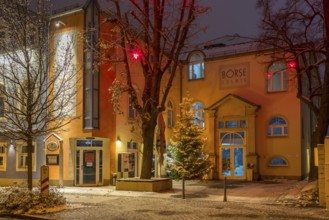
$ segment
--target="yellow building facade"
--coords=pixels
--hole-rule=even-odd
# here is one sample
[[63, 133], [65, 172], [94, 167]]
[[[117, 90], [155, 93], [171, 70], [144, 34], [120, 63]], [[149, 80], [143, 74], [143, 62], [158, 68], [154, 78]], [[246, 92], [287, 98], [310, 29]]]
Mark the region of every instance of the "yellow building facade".
[[[199, 50], [192, 51], [186, 55], [180, 77], [175, 78], [180, 86], [178, 92], [174, 87], [168, 101], [173, 107], [175, 113], [179, 112], [178, 105], [183, 97], [188, 95], [194, 99], [194, 109], [196, 121], [204, 130], [204, 134], [208, 140], [205, 149], [206, 153], [209, 154], [214, 166], [211, 178], [222, 180], [225, 176], [229, 179], [247, 180], [256, 179], [279, 178], [300, 179], [305, 171], [302, 171], [302, 163], [306, 163], [303, 159], [301, 129], [301, 102], [296, 98], [297, 84], [292, 61], [271, 62], [271, 51], [259, 50], [254, 43], [247, 39], [236, 35], [219, 38]], [[176, 116], [170, 116], [167, 109], [167, 119]], [[170, 139], [171, 127], [167, 133]]]
[[[208, 178], [214, 179], [256, 180], [277, 178], [302, 179], [307, 173], [307, 150], [309, 141], [303, 133], [309, 132], [310, 128], [309, 112], [296, 96], [297, 90], [296, 73], [291, 60], [271, 62], [271, 50], [260, 50], [253, 41], [235, 35], [222, 37], [185, 54], [181, 58], [181, 65], [178, 70], [166, 103], [166, 110], [162, 113], [165, 123], [166, 144], [168, 144], [179, 113], [179, 105], [183, 97], [189, 96], [194, 99], [195, 122], [204, 130], [204, 135], [207, 139], [205, 153], [209, 155], [214, 167]], [[140, 176], [143, 145], [138, 117], [130, 102], [129, 94], [123, 94], [120, 99], [122, 115], [114, 113], [109, 90], [114, 80], [124, 69], [123, 63], [102, 63], [96, 69], [94, 63], [99, 61], [92, 47], [101, 40], [114, 41], [107, 33], [113, 28], [112, 24], [101, 24], [102, 15], [97, 2], [88, 0], [82, 5], [56, 12], [50, 19], [50, 48], [55, 50], [61, 40], [70, 39], [74, 41], [73, 62], [77, 77], [76, 83], [77, 93], [75, 99], [76, 106], [72, 116], [75, 120], [65, 126], [65, 132], [48, 134], [38, 146], [36, 168], [34, 172], [39, 172], [39, 166], [49, 165], [50, 185], [71, 186], [96, 186], [114, 184], [113, 178], [136, 177]], [[22, 176], [8, 176], [8, 161], [14, 163], [14, 159], [3, 146], [0, 153], [2, 163], [0, 167], [0, 183], [8, 185]], [[130, 62], [133, 83], [140, 99], [143, 89], [143, 75], [138, 62]], [[158, 162], [159, 153], [155, 150], [153, 162], [153, 177], [166, 176], [165, 165]], [[120, 50], [103, 51], [98, 47], [99, 53], [117, 54]], [[168, 74], [164, 74], [163, 84], [167, 81]], [[157, 146], [156, 136], [153, 144]], [[39, 177], [35, 175], [35, 183]]]
[[106, 25], [100, 25], [101, 14], [98, 5], [96, 1], [86, 1], [84, 5], [60, 12], [51, 17], [50, 27], [53, 40], [50, 40], [50, 46], [54, 45], [59, 48], [57, 39], [62, 39], [67, 37], [73, 41], [74, 45], [72, 62], [77, 76], [77, 80], [75, 85], [77, 89], [75, 111], [71, 116], [77, 118], [64, 127], [65, 132], [49, 134], [44, 140], [45, 158], [44, 164], [49, 165], [50, 177], [50, 183], [56, 185], [92, 186], [105, 185], [109, 185], [112, 180], [112, 175], [116, 169], [115, 120], [108, 90], [115, 76], [114, 71], [107, 71], [109, 68], [109, 64], [105, 64], [98, 68], [94, 65], [97, 61], [98, 52], [93, 51], [94, 47], [101, 38], [107, 38], [102, 34], [110, 27]]

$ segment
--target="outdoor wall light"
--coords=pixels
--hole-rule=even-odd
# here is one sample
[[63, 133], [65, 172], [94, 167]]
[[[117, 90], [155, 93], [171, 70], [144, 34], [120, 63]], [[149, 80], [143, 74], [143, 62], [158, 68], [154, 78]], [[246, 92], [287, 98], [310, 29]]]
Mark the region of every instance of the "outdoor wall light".
[[117, 136], [116, 145], [117, 147], [121, 147], [122, 142], [119, 136]]
[[60, 26], [66, 26], [65, 23], [61, 21], [57, 21], [55, 24], [55, 25], [58, 29]]

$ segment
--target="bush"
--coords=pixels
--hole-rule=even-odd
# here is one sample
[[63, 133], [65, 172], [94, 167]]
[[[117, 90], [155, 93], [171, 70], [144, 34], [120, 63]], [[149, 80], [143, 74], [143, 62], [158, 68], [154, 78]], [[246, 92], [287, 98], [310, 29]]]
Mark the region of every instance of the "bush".
[[11, 213], [17, 212], [21, 213], [30, 212], [33, 210], [46, 210], [47, 208], [51, 208], [57, 206], [66, 204], [66, 200], [60, 192], [56, 189], [49, 189], [49, 195], [42, 195], [39, 187], [31, 191], [25, 186], [11, 186], [9, 187], [5, 187], [0, 189], [0, 195], [1, 193], [0, 202], [0, 208], [2, 212]]

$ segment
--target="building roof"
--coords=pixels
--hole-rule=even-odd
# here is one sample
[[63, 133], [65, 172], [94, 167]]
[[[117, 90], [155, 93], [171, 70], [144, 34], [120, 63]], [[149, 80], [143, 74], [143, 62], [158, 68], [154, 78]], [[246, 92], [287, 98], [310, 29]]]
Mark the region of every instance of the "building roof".
[[51, 0], [51, 14], [58, 14], [69, 11], [75, 9], [82, 8], [86, 2], [86, 0], [75, 0], [65, 1]]
[[228, 46], [233, 45], [244, 44], [252, 41], [252, 39], [250, 38], [244, 37], [237, 34], [233, 35], [227, 35], [208, 41], [204, 43], [204, 48], [208, 49], [211, 48]]
[[227, 35], [205, 42], [201, 44], [196, 45], [193, 50], [190, 50], [182, 55], [181, 58], [183, 60], [187, 60], [189, 53], [194, 52], [192, 51], [198, 50], [202, 51], [205, 55], [206, 59], [210, 58], [214, 58], [224, 56], [240, 54], [244, 53], [253, 52], [260, 50], [259, 44], [253, 39], [247, 37], [243, 37], [237, 34], [233, 35]]

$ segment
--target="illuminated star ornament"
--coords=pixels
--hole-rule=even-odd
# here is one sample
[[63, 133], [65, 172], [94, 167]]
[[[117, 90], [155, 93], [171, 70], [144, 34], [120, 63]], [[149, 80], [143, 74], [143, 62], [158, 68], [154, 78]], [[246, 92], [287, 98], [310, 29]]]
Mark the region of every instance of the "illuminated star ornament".
[[297, 62], [294, 60], [290, 60], [292, 61], [288, 61], [286, 65], [287, 65], [287, 68], [292, 69], [296, 69], [297, 65]]
[[143, 56], [142, 52], [140, 48], [136, 48], [138, 49], [131, 49], [130, 53], [132, 58], [134, 61], [138, 61], [141, 60], [142, 56]]

